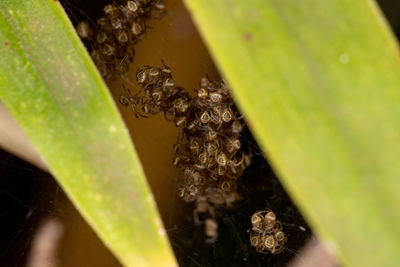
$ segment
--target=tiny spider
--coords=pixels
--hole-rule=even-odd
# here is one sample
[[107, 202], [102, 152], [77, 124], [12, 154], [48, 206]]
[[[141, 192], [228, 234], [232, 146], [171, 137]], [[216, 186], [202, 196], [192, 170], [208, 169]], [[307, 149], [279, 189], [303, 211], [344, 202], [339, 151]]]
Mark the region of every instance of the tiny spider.
[[126, 94], [121, 94], [119, 100], [120, 103], [125, 106], [131, 106], [132, 109], [135, 116], [138, 118], [140, 117], [147, 118], [147, 116], [143, 114], [138, 111], [137, 106], [138, 106], [140, 101], [139, 100], [138, 95], [140, 94], [140, 90], [137, 94], [133, 95], [132, 94], [129, 88], [125, 87], [125, 86], [123, 83], [122, 86]]
[[265, 210], [254, 213], [251, 218], [252, 228], [252, 232], [250, 236], [250, 244], [255, 247], [257, 252], [264, 254], [270, 253], [273, 254], [278, 254], [282, 252], [284, 248], [285, 243], [287, 242], [287, 238], [285, 234], [282, 230], [282, 226], [280, 222], [276, 220], [276, 216], [274, 212], [270, 210]]

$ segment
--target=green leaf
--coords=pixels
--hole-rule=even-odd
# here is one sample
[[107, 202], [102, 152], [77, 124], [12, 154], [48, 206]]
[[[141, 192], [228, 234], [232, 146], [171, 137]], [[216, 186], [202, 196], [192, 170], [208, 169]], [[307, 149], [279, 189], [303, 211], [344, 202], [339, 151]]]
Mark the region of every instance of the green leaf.
[[104, 242], [125, 266], [172, 266], [176, 264], [141, 166], [126, 129], [105, 85], [58, 2], [47, 0], [1, 0], [0, 5], [0, 97], [27, 134], [69, 197]]
[[329, 1], [313, 0], [245, 0], [185, 0], [220, 68], [231, 85], [237, 102], [246, 116], [253, 131], [281, 179], [315, 230], [320, 234], [331, 249], [339, 254], [345, 264], [356, 266], [397, 266], [400, 259], [400, 150], [400, 77], [399, 55], [397, 45], [385, 22], [372, 0], [333, 0]]

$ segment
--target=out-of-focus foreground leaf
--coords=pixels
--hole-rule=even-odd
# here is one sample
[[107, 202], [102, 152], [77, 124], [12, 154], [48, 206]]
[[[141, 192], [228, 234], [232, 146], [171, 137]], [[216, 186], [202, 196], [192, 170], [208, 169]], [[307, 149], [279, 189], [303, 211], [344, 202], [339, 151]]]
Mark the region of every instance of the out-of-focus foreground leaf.
[[233, 88], [235, 98], [248, 120], [252, 129], [282, 181], [313, 227], [324, 239], [332, 250], [339, 253], [344, 263], [355, 266], [396, 266], [400, 260], [400, 122], [400, 72], [398, 46], [372, 0], [334, 0], [330, 1], [310, 0], [248, 0], [185, 0], [220, 68]]
[[44, 159], [51, 171], [75, 205], [105, 243], [125, 266], [168, 266], [175, 265], [175, 259], [169, 245], [141, 166], [126, 129], [107, 89], [58, 2], [49, 0], [1, 0], [0, 5], [0, 97], [27, 134]]

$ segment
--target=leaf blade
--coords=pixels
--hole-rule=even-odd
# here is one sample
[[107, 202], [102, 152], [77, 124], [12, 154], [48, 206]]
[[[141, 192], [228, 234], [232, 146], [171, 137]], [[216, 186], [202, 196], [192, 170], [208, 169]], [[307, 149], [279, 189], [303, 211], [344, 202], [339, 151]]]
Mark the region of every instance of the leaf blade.
[[[400, 172], [396, 159], [400, 145], [399, 126], [394, 123], [400, 114], [397, 103], [400, 99], [398, 88], [400, 83], [397, 45], [372, 1], [270, 1], [203, 1], [185, 0], [213, 55], [232, 87], [236, 100], [249, 120], [257, 138], [281, 179], [314, 227], [334, 249], [338, 249], [344, 261], [349, 264], [364, 266], [392, 265], [398, 258], [400, 234], [396, 226], [400, 221], [399, 210], [400, 197], [398, 177]], [[379, 236], [379, 247], [375, 242]]]
[[162, 264], [172, 266], [176, 264], [140, 163], [123, 122], [107, 89], [68, 20], [59, 3], [55, 1], [44, 0], [42, 1], [1, 1], [0, 6], [0, 55], [2, 59], [0, 65], [0, 97], [27, 134], [45, 160], [51, 171], [81, 213], [121, 262], [127, 266], [144, 266]]

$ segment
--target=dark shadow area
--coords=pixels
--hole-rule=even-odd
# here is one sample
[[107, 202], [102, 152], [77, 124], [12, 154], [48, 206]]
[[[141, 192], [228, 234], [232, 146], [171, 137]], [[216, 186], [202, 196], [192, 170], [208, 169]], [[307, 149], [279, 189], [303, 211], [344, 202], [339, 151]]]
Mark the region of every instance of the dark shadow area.
[[80, 215], [51, 175], [12, 155], [0, 149], [0, 262], [0, 266], [25, 266], [34, 240], [42, 223], [48, 219], [54, 219], [61, 223], [63, 233], [59, 242], [53, 245], [58, 248], [55, 255], [51, 255], [64, 266], [90, 266], [94, 267], [103, 266], [121, 266], [114, 257], [102, 243]]
[[2, 266], [22, 266], [26, 259], [35, 230], [43, 217], [52, 215], [54, 208], [54, 200], [60, 190], [54, 181], [52, 177], [36, 168], [24, 161], [0, 149], [0, 249], [0, 261]]
[[390, 0], [377, 0], [377, 2], [385, 16], [391, 27], [397, 38], [398, 40], [400, 37], [400, 1]]
[[59, 190], [52, 177], [48, 175], [24, 161], [0, 149], [0, 224], [0, 261], [2, 266], [22, 266], [26, 259], [33, 237], [34, 232], [40, 221], [43, 217], [51, 215], [54, 205], [54, 199]]

